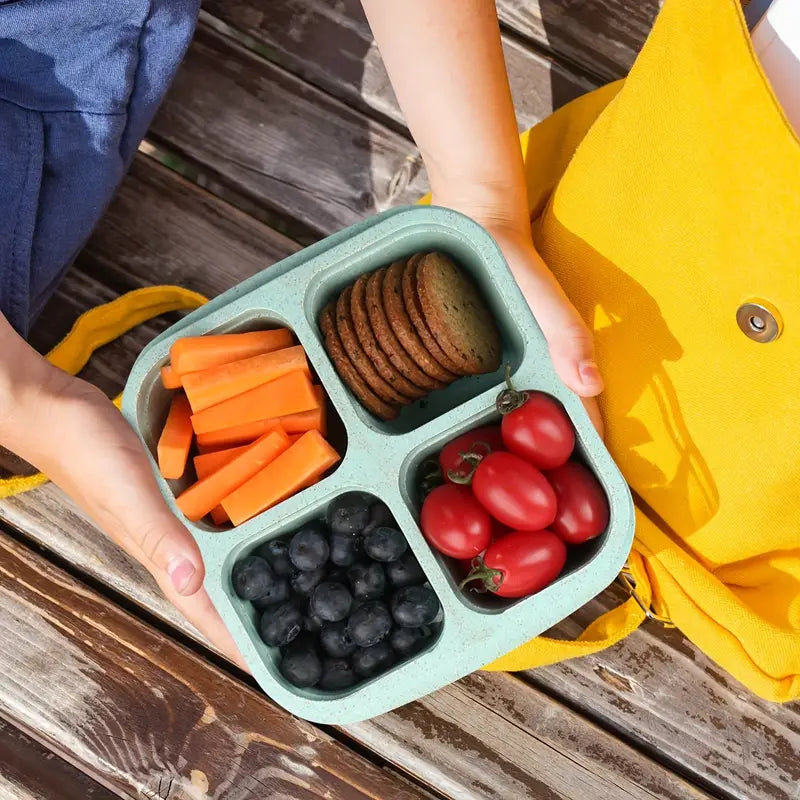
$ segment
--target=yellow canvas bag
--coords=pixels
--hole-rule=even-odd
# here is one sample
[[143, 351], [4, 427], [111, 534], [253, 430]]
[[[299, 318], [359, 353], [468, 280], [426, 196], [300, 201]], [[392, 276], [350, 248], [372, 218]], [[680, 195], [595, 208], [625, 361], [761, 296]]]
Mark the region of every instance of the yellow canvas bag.
[[[534, 238], [540, 251], [595, 334], [598, 359], [608, 386], [601, 399], [609, 448], [635, 493], [637, 505], [636, 539], [626, 576], [635, 592], [626, 603], [597, 620], [575, 641], [538, 638], [501, 658], [486, 669], [520, 670], [598, 651], [624, 638], [650, 616], [670, 621], [707, 654], [761, 697], [782, 702], [800, 698], [800, 375], [792, 360], [800, 350], [800, 143], [784, 117], [756, 61], [737, 0], [668, 0], [629, 78], [574, 101], [523, 136]], [[204, 297], [172, 286], [135, 291], [84, 315], [49, 359], [75, 374], [95, 348], [156, 313], [202, 305]], [[46, 478], [35, 476], [0, 482], [0, 497], [31, 489]]]
[[800, 698], [800, 373], [795, 360], [800, 353], [800, 142], [784, 117], [754, 55], [737, 0], [667, 0], [628, 79], [578, 99], [523, 136], [534, 237], [539, 250], [593, 332], [606, 390], [600, 399], [609, 449], [633, 490], [637, 504], [636, 539], [630, 565], [638, 596], [601, 618], [574, 643], [539, 638], [500, 659], [488, 668], [518, 670], [596, 651], [624, 637], [646, 617], [640, 604], [678, 627], [697, 646], [757, 694], [769, 700], [787, 701]]

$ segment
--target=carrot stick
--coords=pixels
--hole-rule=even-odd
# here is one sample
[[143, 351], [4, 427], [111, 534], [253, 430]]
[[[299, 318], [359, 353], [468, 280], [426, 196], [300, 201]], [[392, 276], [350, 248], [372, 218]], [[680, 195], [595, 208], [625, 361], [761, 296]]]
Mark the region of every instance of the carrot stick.
[[170, 355], [172, 368], [181, 376], [191, 372], [203, 370], [214, 366], [289, 347], [293, 344], [292, 332], [283, 328], [273, 330], [244, 333], [187, 337], [178, 340], [171, 346]]
[[192, 485], [177, 498], [176, 503], [187, 518], [195, 521], [200, 519], [220, 504], [220, 502], [273, 461], [291, 446], [287, 436], [279, 427], [259, 439], [221, 468]]
[[294, 346], [217, 366], [184, 375], [183, 386], [194, 412], [196, 413], [275, 379], [292, 371], [301, 370], [309, 371], [305, 352], [301, 346]]
[[290, 434], [289, 437], [290, 444], [294, 444], [305, 434], [301, 433], [296, 433], [298, 434]]
[[221, 526], [231, 521], [227, 514], [224, 510], [221, 505], [220, 505], [211, 510], [210, 515], [215, 525]]
[[191, 446], [193, 434], [192, 426], [190, 421], [191, 411], [187, 398], [182, 394], [176, 394], [172, 400], [167, 418], [157, 445], [157, 451], [159, 467], [164, 479], [178, 479], [183, 475]]
[[324, 439], [318, 431], [310, 431], [268, 465], [238, 488], [222, 501], [222, 505], [234, 525], [238, 525], [273, 506], [307, 486], [308, 482], [318, 477], [340, 460], [339, 455]]
[[294, 371], [252, 389], [192, 415], [192, 424], [196, 433], [200, 434], [225, 428], [311, 410], [318, 407], [318, 401], [309, 377], [304, 371]]
[[199, 455], [194, 457], [194, 465], [198, 480], [202, 480], [215, 472], [219, 469], [224, 466], [247, 449], [250, 444], [246, 444], [240, 446], [216, 451]]
[[197, 434], [197, 441], [198, 447], [207, 452], [216, 448], [227, 448], [242, 444], [250, 443], [267, 431], [275, 424], [280, 424], [288, 434], [304, 433], [310, 430], [319, 430], [324, 437], [327, 432], [326, 406], [324, 392], [321, 386], [314, 386], [313, 390], [319, 404], [317, 408], [273, 419], [262, 420], [213, 431]]
[[161, 379], [163, 387], [168, 390], [179, 389], [182, 385], [180, 376], [176, 373], [170, 365], [166, 365], [161, 368]]

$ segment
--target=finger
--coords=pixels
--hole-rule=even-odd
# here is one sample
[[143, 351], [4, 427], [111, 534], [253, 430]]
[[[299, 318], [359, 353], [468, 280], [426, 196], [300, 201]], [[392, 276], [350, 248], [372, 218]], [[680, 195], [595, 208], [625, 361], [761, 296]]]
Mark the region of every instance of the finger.
[[604, 436], [605, 430], [604, 427], [604, 423], [597, 400], [593, 397], [585, 397], [581, 399], [591, 421], [602, 439]]
[[202, 587], [204, 570], [200, 552], [190, 533], [169, 510], [159, 491], [141, 442], [119, 413], [101, 392], [81, 381], [72, 380], [51, 411], [49, 425], [53, 427], [54, 456], [46, 457], [40, 468], [88, 512], [96, 523], [124, 548], [134, 544], [141, 553], [143, 563], [158, 578], [162, 572], [180, 595], [191, 595]]
[[536, 251], [531, 248], [525, 257], [510, 261], [512, 271], [548, 342], [552, 361], [561, 380], [571, 389], [583, 397], [595, 396], [604, 390], [603, 380], [595, 360], [592, 334]]
[[134, 545], [140, 550], [146, 566], [156, 575], [163, 574], [180, 594], [189, 595], [201, 588], [204, 573], [200, 552], [188, 531], [171, 513], [160, 494], [144, 450], [137, 436], [108, 399], [96, 388], [52, 366], [17, 336], [4, 318], [0, 317], [0, 342], [5, 356], [0, 369], [0, 399], [3, 405], [0, 420], [0, 441], [42, 471], [76, 501], [104, 531], [123, 547]]
[[249, 672], [249, 669], [236, 646], [232, 637], [212, 603], [204, 588], [189, 597], [184, 597], [177, 593], [171, 583], [159, 582], [160, 587], [166, 597], [212, 645], [215, 649], [242, 669]]

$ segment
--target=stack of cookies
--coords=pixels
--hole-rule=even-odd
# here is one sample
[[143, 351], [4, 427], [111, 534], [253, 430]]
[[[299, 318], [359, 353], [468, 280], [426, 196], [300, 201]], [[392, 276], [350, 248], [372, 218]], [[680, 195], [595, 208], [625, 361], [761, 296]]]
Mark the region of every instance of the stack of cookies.
[[363, 406], [378, 418], [389, 421], [396, 418], [401, 407], [410, 404], [464, 376], [494, 372], [501, 363], [501, 341], [495, 322], [472, 279], [445, 254], [435, 253], [417, 254], [362, 276], [325, 307], [318, 318], [326, 349], [340, 377]]

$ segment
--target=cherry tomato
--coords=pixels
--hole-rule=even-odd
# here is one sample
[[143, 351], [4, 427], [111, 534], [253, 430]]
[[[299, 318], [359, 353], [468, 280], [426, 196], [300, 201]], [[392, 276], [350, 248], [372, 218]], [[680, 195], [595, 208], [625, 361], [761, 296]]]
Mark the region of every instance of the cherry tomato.
[[472, 465], [464, 461], [460, 454], [470, 452], [483, 456], [493, 451], [505, 449], [499, 424], [477, 428], [461, 435], [446, 445], [439, 454], [439, 462], [443, 475], [448, 482], [452, 482], [448, 474], [451, 471], [460, 475], [466, 475], [472, 470]]
[[567, 552], [565, 543], [550, 530], [533, 531], [513, 531], [490, 545], [481, 559], [476, 559], [476, 564], [461, 586], [467, 586], [474, 581], [482, 581], [485, 589], [503, 597], [523, 597], [539, 591], [554, 581], [561, 572], [566, 561]]
[[521, 406], [503, 416], [501, 424], [502, 437], [506, 449], [525, 459], [541, 470], [553, 469], [565, 463], [573, 451], [575, 443], [575, 435], [573, 426], [563, 407], [549, 395], [536, 391], [530, 391], [527, 398]]
[[609, 508], [605, 493], [595, 476], [583, 465], [574, 461], [570, 461], [560, 467], [545, 473], [557, 496], [557, 511], [555, 519], [551, 526], [552, 530], [569, 544], [578, 544], [592, 539], [605, 531], [609, 521]]
[[483, 552], [490, 543], [492, 531], [492, 521], [488, 513], [476, 499], [468, 486], [445, 484], [433, 490], [425, 500], [421, 513], [421, 527], [426, 540], [439, 552], [457, 559], [469, 559]]
[[480, 461], [472, 478], [472, 490], [478, 500], [495, 519], [515, 530], [536, 531], [548, 527], [555, 517], [557, 506], [555, 492], [543, 474], [528, 462], [513, 454], [505, 452], [493, 452]]

